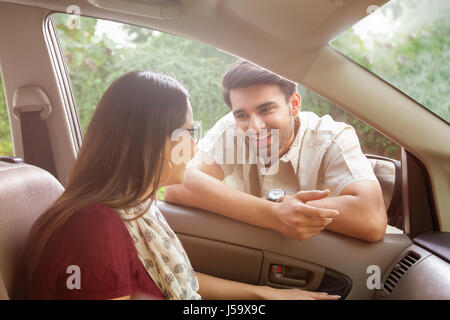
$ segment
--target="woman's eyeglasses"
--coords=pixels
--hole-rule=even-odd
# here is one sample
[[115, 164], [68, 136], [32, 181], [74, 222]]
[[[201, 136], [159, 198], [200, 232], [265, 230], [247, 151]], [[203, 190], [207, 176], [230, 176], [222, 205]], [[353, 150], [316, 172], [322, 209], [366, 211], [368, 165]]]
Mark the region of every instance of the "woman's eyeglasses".
[[[187, 130], [190, 134], [193, 140], [194, 144], [197, 144], [199, 141], [201, 137], [201, 127], [200, 123], [196, 122], [194, 122], [192, 128], [181, 128], [179, 129]], [[178, 128], [177, 130], [179, 130]]]

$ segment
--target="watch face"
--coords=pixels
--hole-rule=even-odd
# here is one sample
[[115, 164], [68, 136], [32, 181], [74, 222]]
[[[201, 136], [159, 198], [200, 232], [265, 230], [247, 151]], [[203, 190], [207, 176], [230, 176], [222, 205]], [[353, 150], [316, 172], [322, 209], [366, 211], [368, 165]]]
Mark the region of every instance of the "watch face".
[[282, 198], [285, 194], [285, 192], [281, 189], [272, 189], [268, 191], [266, 195], [268, 199], [272, 201], [276, 201]]

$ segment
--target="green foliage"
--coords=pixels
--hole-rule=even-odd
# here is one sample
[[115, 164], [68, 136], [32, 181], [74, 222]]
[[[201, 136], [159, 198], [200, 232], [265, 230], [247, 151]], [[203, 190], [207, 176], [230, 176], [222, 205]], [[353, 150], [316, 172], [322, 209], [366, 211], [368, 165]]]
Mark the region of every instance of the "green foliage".
[[[235, 63], [236, 58], [232, 57], [206, 45], [189, 40], [172, 36], [173, 35], [151, 32], [144, 42], [141, 37], [136, 37], [140, 42], [134, 47], [124, 49], [125, 55], [130, 57], [125, 64], [127, 69], [122, 72], [137, 69], [148, 69], [170, 75], [183, 83], [190, 93], [190, 99], [196, 120], [202, 122], [204, 131], [209, 129], [218, 119], [229, 111], [221, 96], [221, 79], [226, 70]], [[138, 27], [128, 27], [136, 29]]]
[[54, 20], [70, 74], [72, 87], [76, 101], [81, 124], [84, 133], [86, 130], [93, 112], [103, 93], [112, 82], [121, 75], [121, 70], [118, 70], [121, 63], [120, 57], [116, 51], [116, 46], [115, 42], [105, 35], [101, 36], [96, 35], [96, 27], [99, 20], [88, 18], [81, 18], [81, 29], [70, 29], [67, 25], [67, 15], [63, 14], [54, 14], [52, 17]]
[[0, 156], [13, 156], [13, 149], [10, 129], [9, 120], [6, 107], [5, 95], [4, 94], [3, 85], [0, 76]]
[[376, 74], [427, 108], [446, 121], [450, 122], [450, 97], [448, 88], [450, 77], [450, 18], [450, 2], [438, 0], [425, 1], [421, 0], [393, 0], [378, 11], [392, 28], [392, 36], [371, 31], [365, 41], [357, 34], [354, 26], [340, 35], [332, 42], [333, 46], [363, 66]]
[[165, 188], [166, 187], [160, 187], [162, 188], [158, 189], [156, 196], [158, 200], [164, 200]]
[[372, 128], [327, 100], [304, 87], [299, 86], [299, 92], [301, 93], [302, 101], [302, 111], [311, 111], [320, 116], [329, 114], [334, 120], [344, 122], [353, 126], [355, 129], [360, 141], [363, 152], [367, 154], [376, 154], [400, 160], [400, 147], [396, 144]]
[[170, 75], [184, 84], [190, 93], [190, 99], [196, 119], [202, 122], [204, 131], [209, 129], [217, 119], [228, 112], [228, 108], [221, 98], [221, 84], [220, 79], [224, 73], [237, 59], [206, 45], [170, 35], [132, 26], [121, 26], [129, 34], [130, 46], [121, 46], [105, 35], [100, 36], [95, 35], [97, 20], [88, 18], [81, 18], [82, 28], [72, 30], [66, 26], [66, 15], [56, 14], [54, 18], [69, 70], [83, 132], [85, 131], [95, 108], [103, 93], [112, 82], [124, 73], [135, 70], [150, 70]]

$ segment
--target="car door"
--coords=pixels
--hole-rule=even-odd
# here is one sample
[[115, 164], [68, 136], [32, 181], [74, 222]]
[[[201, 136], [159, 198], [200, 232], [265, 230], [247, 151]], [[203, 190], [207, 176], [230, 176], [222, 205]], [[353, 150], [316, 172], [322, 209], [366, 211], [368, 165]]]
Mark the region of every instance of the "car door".
[[[430, 191], [426, 189], [426, 181], [425, 172], [417, 169], [418, 160], [403, 150], [403, 169], [402, 202], [407, 207], [403, 211], [405, 222], [402, 228], [410, 230], [409, 234], [401, 233], [387, 233], [381, 241], [372, 243], [325, 231], [308, 240], [294, 240], [274, 231], [253, 226], [201, 210], [179, 206], [160, 201], [158, 205], [168, 221], [180, 238], [196, 270], [227, 279], [282, 288], [295, 288], [339, 294], [345, 299], [448, 299], [449, 269], [448, 233], [433, 232], [433, 225]], [[408, 210], [409, 204], [420, 207], [420, 210]], [[405, 177], [415, 176], [416, 181], [409, 180]], [[439, 246], [442, 250], [436, 251]]]

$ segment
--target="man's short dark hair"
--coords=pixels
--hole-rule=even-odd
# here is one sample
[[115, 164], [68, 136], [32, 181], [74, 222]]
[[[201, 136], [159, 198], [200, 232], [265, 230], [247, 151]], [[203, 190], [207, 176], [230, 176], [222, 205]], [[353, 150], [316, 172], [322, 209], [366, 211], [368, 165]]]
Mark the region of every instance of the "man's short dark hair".
[[290, 81], [278, 75], [249, 62], [245, 61], [241, 61], [230, 68], [224, 76], [222, 84], [222, 91], [223, 97], [228, 106], [231, 108], [230, 94], [230, 90], [236, 88], [243, 88], [260, 84], [277, 85], [284, 94], [287, 102], [288, 102], [290, 97], [296, 92], [297, 88], [296, 83]]

